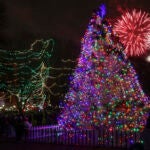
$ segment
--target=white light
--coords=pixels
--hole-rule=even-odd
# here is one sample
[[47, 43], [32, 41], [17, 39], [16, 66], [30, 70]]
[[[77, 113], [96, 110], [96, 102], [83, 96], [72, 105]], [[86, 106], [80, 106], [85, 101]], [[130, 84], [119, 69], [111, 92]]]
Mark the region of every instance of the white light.
[[150, 55], [146, 57], [146, 61], [149, 62], [150, 62]]

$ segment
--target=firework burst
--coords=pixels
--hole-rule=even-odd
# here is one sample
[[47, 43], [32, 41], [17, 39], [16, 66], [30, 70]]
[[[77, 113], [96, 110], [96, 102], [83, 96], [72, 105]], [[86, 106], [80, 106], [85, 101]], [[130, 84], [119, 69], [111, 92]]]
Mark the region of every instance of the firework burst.
[[129, 56], [139, 56], [145, 53], [150, 47], [150, 17], [148, 13], [140, 11], [138, 11], [134, 9], [132, 12], [126, 12], [122, 15], [120, 19], [118, 19], [113, 28], [114, 33], [118, 35], [122, 44], [124, 45], [125, 49], [125, 53]]

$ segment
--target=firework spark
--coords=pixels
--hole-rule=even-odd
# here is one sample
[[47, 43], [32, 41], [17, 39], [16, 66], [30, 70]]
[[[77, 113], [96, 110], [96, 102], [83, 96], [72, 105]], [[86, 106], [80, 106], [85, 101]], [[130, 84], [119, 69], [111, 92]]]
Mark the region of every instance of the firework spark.
[[120, 40], [125, 47], [125, 53], [129, 56], [139, 56], [145, 53], [150, 46], [150, 17], [148, 13], [140, 11], [138, 11], [134, 9], [132, 12], [126, 12], [122, 15], [120, 19], [118, 19], [114, 26], [114, 30], [113, 28], [114, 33], [118, 35], [120, 39]]

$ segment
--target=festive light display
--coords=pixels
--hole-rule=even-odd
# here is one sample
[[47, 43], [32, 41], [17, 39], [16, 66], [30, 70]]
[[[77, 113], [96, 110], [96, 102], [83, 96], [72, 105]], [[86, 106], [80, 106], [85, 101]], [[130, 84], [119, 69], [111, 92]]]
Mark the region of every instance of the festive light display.
[[[67, 67], [67, 64], [74, 64], [75, 62], [74, 60], [68, 59], [66, 60], [62, 59], [61, 61], [61, 65], [62, 64], [66, 67], [50, 67], [51, 73], [57, 74], [58, 75], [53, 75], [49, 74], [51, 75], [48, 77], [50, 82], [53, 83], [50, 86], [50, 92], [52, 96], [56, 96], [63, 97], [64, 93], [62, 92], [62, 88], [65, 88], [63, 89], [67, 88], [68, 85], [68, 81], [63, 80], [66, 78], [73, 72], [74, 68], [70, 66]], [[59, 91], [58, 93], [54, 92], [53, 93], [53, 88], [57, 89]], [[63, 81], [63, 83], [59, 83], [62, 79]]]
[[118, 19], [114, 26], [113, 32], [114, 31], [119, 36], [120, 40], [125, 47], [125, 53], [129, 56], [138, 56], [144, 54], [149, 47], [150, 49], [150, 16], [148, 13], [140, 11], [138, 11], [134, 9], [132, 12], [126, 12], [122, 15], [120, 19]]
[[145, 95], [139, 83], [138, 78], [134, 69], [129, 61], [123, 51], [124, 51], [122, 44], [119, 43], [117, 38], [113, 35], [111, 26], [98, 10], [98, 11], [94, 13], [88, 27], [82, 40], [82, 48], [80, 56], [78, 59], [78, 63], [74, 73], [73, 78], [70, 82], [70, 87], [68, 92], [65, 96], [64, 104], [63, 106], [61, 115], [58, 118], [58, 124], [63, 128], [68, 130], [73, 129], [93, 129], [100, 128], [100, 126], [104, 126], [108, 128], [111, 132], [114, 128], [118, 130], [125, 131], [141, 131], [144, 127], [147, 117], [147, 111], [149, 107], [149, 103], [148, 99]]
[[11, 103], [12, 100], [12, 105], [14, 105], [15, 104], [17, 109], [22, 110], [30, 110], [36, 107], [43, 108], [45, 101], [50, 99], [49, 94], [49, 88], [47, 85], [47, 80], [49, 76], [50, 64], [50, 59], [53, 48], [54, 43], [53, 39], [52, 39], [44, 41], [45, 40], [37, 40], [32, 44], [30, 49], [28, 50], [21, 51], [15, 50], [0, 50], [0, 91], [2, 91], [4, 99], [8, 99]]

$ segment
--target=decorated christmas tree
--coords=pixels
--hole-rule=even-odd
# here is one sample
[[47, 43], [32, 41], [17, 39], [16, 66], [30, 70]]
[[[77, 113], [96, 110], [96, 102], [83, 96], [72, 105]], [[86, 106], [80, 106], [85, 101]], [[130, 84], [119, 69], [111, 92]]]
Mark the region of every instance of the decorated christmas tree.
[[70, 82], [70, 87], [65, 97], [64, 103], [61, 114], [58, 119], [58, 122], [60, 126], [66, 129], [95, 129], [101, 126], [105, 126], [110, 130], [114, 127], [119, 130], [126, 131], [138, 131], [143, 129], [147, 118], [147, 113], [149, 102], [140, 85], [138, 79], [138, 77], [133, 67], [130, 62], [127, 58], [123, 51], [124, 49], [122, 45], [119, 41], [117, 37], [112, 33], [112, 28], [105, 17], [106, 11], [103, 5], [97, 10], [99, 11], [94, 12], [91, 19], [88, 27], [82, 40], [81, 53], [79, 57], [77, 66]]

